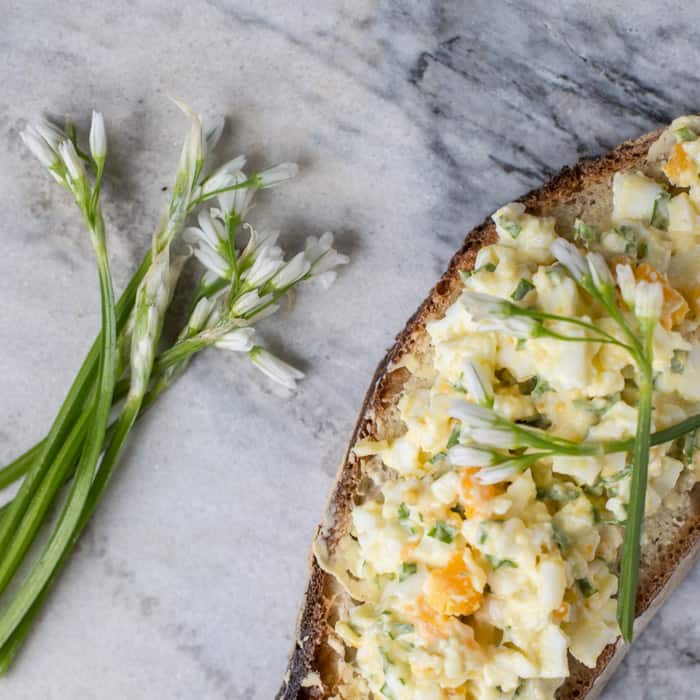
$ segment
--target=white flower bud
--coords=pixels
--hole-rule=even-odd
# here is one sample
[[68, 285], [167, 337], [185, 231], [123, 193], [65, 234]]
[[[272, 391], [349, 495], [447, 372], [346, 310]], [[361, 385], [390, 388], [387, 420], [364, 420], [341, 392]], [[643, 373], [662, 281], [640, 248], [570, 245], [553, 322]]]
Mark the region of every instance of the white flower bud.
[[72, 181], [77, 181], [86, 176], [85, 173], [82, 162], [76, 151], [75, 147], [72, 141], [66, 140], [59, 145], [59, 153]]
[[618, 264], [616, 267], [617, 282], [620, 289], [621, 295], [625, 303], [630, 309], [634, 308], [634, 302], [636, 283], [634, 273], [629, 265]]
[[255, 329], [247, 327], [233, 330], [225, 334], [218, 340], [214, 344], [216, 347], [234, 352], [248, 352], [254, 347], [254, 339]]
[[36, 131], [49, 145], [53, 150], [57, 150], [59, 145], [66, 137], [65, 133], [58, 127], [45, 119], [40, 119], [32, 126]]
[[99, 112], [93, 110], [89, 140], [91, 153], [95, 161], [99, 162], [105, 159], [107, 151], [107, 139], [103, 115]]
[[554, 257], [563, 265], [564, 265], [577, 282], [581, 282], [588, 276], [589, 272], [588, 266], [584, 258], [576, 246], [571, 242], [559, 237], [552, 244], [551, 251]]
[[45, 139], [29, 125], [24, 131], [20, 132], [20, 137], [24, 143], [34, 156], [46, 167], [50, 169], [55, 167], [59, 163], [59, 159], [58, 155], [45, 140]]
[[663, 304], [663, 290], [661, 285], [657, 282], [651, 283], [644, 281], [640, 281], [637, 285], [635, 290], [634, 305], [634, 312], [638, 319], [649, 322], [656, 322], [660, 317]]
[[262, 306], [272, 300], [273, 296], [272, 294], [268, 294], [261, 297], [257, 289], [242, 294], [234, 303], [231, 308], [232, 313], [236, 316], [242, 316], [249, 313], [258, 307]]
[[219, 141], [223, 132], [225, 125], [225, 118], [221, 115], [217, 115], [217, 116], [208, 121], [205, 133], [205, 137], [206, 153], [209, 153], [215, 148]]
[[511, 449], [519, 446], [519, 442], [513, 432], [507, 428], [497, 428], [475, 427], [469, 430], [469, 438], [476, 444], [503, 449]]
[[282, 252], [280, 248], [266, 244], [256, 252], [253, 265], [244, 273], [243, 277], [246, 288], [253, 288], [261, 286], [273, 277], [284, 263], [281, 258]]
[[593, 252], [586, 255], [587, 259], [590, 277], [596, 289], [602, 294], [610, 294], [614, 288], [615, 283], [605, 259], [601, 254]]
[[493, 404], [493, 388], [491, 380], [482, 364], [474, 361], [466, 360], [463, 364], [463, 379], [470, 397], [480, 405], [489, 406]]
[[449, 462], [453, 465], [461, 467], [481, 467], [491, 465], [493, 461], [493, 454], [489, 451], [473, 447], [460, 445], [455, 445], [447, 451]]
[[267, 376], [274, 381], [292, 390], [296, 388], [296, 382], [304, 377], [305, 374], [284, 362], [265, 349], [259, 346], [255, 346], [248, 353], [251, 360], [256, 367]]
[[257, 180], [258, 186], [262, 188], [267, 188], [275, 186], [296, 176], [299, 169], [297, 163], [288, 162], [284, 162], [271, 167], [258, 173]]
[[457, 399], [451, 402], [448, 413], [452, 417], [460, 421], [467, 427], [492, 427], [495, 422], [495, 414], [489, 409], [467, 401], [462, 399]]
[[271, 280], [271, 285], [277, 290], [284, 289], [294, 284], [308, 273], [312, 266], [305, 257], [305, 253], [299, 253], [280, 269]]
[[522, 467], [518, 464], [511, 461], [506, 461], [499, 465], [480, 469], [475, 475], [476, 480], [483, 485], [489, 485], [499, 483], [506, 481], [510, 481], [522, 471]]

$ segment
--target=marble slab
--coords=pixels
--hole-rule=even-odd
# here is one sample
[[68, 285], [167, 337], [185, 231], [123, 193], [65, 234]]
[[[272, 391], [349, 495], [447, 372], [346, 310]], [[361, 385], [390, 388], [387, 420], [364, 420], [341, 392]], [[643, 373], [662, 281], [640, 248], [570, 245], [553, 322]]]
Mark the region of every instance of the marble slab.
[[[332, 230], [352, 262], [327, 294], [300, 294], [294, 309], [262, 328], [268, 344], [309, 373], [295, 397], [282, 397], [245, 363], [211, 352], [198, 359], [181, 381], [141, 423], [101, 510], [57, 586], [37, 629], [10, 675], [0, 682], [0, 698], [22, 700], [271, 699], [282, 678], [306, 573], [309, 544], [373, 368], [469, 230], [496, 207], [546, 180], [560, 167], [646, 131], [700, 105], [700, 84], [696, 78], [700, 7], [688, 2], [532, 0], [452, 2], [345, 0], [283, 2], [123, 0], [106, 3], [4, 2], [0, 35], [0, 188], [4, 218], [0, 230], [0, 460], [7, 461], [45, 431], [99, 323], [95, 273], [87, 239], [67, 198], [26, 154], [17, 135], [27, 119], [45, 110], [75, 116], [82, 125], [93, 106], [105, 112], [111, 144], [106, 211], [116, 284], [121, 288], [144, 250], [165, 199], [185, 124], [166, 97], [175, 94], [205, 113], [222, 112], [231, 118], [224, 150], [248, 153], [254, 165], [285, 159], [299, 160], [303, 173], [292, 185], [260, 196], [253, 222], [282, 229], [292, 249], [308, 234]], [[634, 648], [605, 694], [605, 700], [696, 699], [700, 685], [700, 569], [696, 568]]]

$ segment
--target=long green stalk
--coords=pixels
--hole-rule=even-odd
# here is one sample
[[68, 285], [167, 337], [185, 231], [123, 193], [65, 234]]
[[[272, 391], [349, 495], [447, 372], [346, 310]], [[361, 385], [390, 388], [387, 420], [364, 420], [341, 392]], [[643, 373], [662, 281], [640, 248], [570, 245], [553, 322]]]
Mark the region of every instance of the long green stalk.
[[58, 492], [65, 482], [74, 467], [77, 456], [84, 442], [86, 430], [90, 422], [91, 414], [86, 410], [78, 419], [60, 450], [52, 466], [39, 486], [13, 536], [7, 549], [0, 560], [0, 595], [4, 591], [15, 573], [32, 542]]
[[112, 475], [119, 458], [125, 446], [128, 435], [136, 419], [140, 413], [139, 406], [132, 405], [123, 411], [116, 424], [114, 433], [103, 458], [98, 475], [91, 489], [89, 497], [72, 538], [67, 543], [41, 590], [36, 594], [31, 605], [11, 633], [0, 647], [0, 675], [4, 675], [9, 669], [32, 626], [34, 619], [43, 606], [52, 585], [62, 569], [78, 539], [94, 512]]
[[653, 384], [653, 376], [651, 362], [653, 325], [650, 329], [646, 328], [645, 339], [646, 361], [639, 364], [640, 377], [639, 384], [638, 422], [632, 454], [632, 471], [627, 516], [620, 569], [620, 578], [617, 608], [617, 616], [623, 638], [628, 642], [632, 641], [633, 636], [638, 583], [642, 524], [644, 518], [649, 458]]
[[23, 581], [6, 608], [0, 616], [0, 645], [5, 644], [39, 597], [72, 540], [90, 491], [103, 444], [111, 407], [115, 380], [116, 350], [116, 327], [115, 308], [110, 269], [105, 246], [103, 225], [100, 218], [96, 223], [98, 229], [93, 237], [98, 264], [102, 310], [101, 348], [96, 397], [93, 407], [89, 430], [68, 498], [64, 506], [58, 523], [39, 559]]
[[[21, 464], [5, 474], [5, 478], [22, 469], [26, 469], [27, 475], [10, 507], [4, 512], [0, 521], [0, 552], [4, 552], [39, 484], [50, 467], [67, 435], [83, 408], [88, 394], [93, 384], [101, 356], [101, 349], [104, 343], [101, 333], [95, 340], [82, 365], [60, 409], [48, 434], [32, 461], [28, 459], [26, 454], [18, 460]], [[118, 301], [115, 310], [117, 334], [123, 329], [131, 312], [138, 287], [150, 265], [152, 254], [149, 250]]]

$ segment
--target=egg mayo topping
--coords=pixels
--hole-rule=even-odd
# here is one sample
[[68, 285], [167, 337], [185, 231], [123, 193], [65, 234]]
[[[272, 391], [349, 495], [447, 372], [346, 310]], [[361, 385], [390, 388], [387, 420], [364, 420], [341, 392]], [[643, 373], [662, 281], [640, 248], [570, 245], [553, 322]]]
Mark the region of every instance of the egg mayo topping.
[[[405, 433], [389, 441], [362, 440], [354, 447], [357, 457], [380, 459], [391, 475], [380, 482], [377, 493], [352, 509], [352, 530], [330, 555], [318, 546], [317, 560], [345, 586], [354, 602], [334, 625], [339, 655], [347, 661], [336, 697], [437, 700], [456, 697], [476, 700], [551, 699], [569, 672], [568, 654], [590, 667], [619, 633], [616, 618], [617, 565], [631, 478], [624, 453], [595, 457], [555, 457], [544, 459], [505, 483], [485, 485], [475, 478], [475, 468], [452, 463], [450, 450], [460, 442], [459, 424], [447, 412], [454, 398], [472, 400], [463, 383], [464, 362], [479, 362], [494, 386], [494, 411], [509, 420], [525, 422], [570, 440], [610, 440], [634, 436], [637, 416], [633, 362], [624, 349], [611, 345], [563, 342], [550, 338], [517, 339], [484, 327], [458, 299], [439, 320], [430, 321], [431, 361], [403, 360], [414, 376], [398, 403]], [[700, 147], [698, 119], [687, 117], [675, 121], [662, 138], [666, 152], [657, 179], [640, 172], [617, 172], [612, 181], [612, 210], [605, 226], [596, 229], [579, 220], [569, 238], [604, 255], [614, 271], [616, 262], [628, 262], [637, 278], [664, 284], [663, 318], [654, 335], [655, 384], [653, 430], [662, 429], [698, 412], [700, 397], [700, 344], [693, 339], [700, 319]], [[515, 202], [493, 214], [499, 241], [480, 250], [464, 286], [550, 313], [587, 319], [614, 334], [618, 328], [591, 303], [549, 252], [556, 235], [554, 218], [533, 216]], [[700, 463], [689, 440], [651, 448], [646, 517], [662, 507], [676, 508], [700, 475]]]

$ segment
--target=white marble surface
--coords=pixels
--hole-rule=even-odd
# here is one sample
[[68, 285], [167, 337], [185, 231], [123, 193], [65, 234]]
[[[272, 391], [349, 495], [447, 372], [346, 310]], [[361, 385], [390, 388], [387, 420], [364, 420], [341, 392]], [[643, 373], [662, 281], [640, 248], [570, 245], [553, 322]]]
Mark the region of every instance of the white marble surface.
[[[11, 674], [0, 682], [0, 699], [270, 699], [281, 681], [305, 578], [307, 549], [373, 367], [468, 231], [496, 206], [538, 184], [563, 165], [600, 151], [700, 105], [700, 83], [696, 80], [699, 9], [689, 2], [514, 2], [241, 1], [179, 2], [126, 0], [104, 3], [6, 0], [0, 30], [0, 188], [3, 210], [0, 265], [0, 458], [5, 462], [45, 430], [98, 324], [96, 281], [88, 242], [67, 199], [26, 155], [17, 136], [26, 119], [45, 109], [82, 118], [94, 106], [106, 112], [112, 149], [106, 207], [116, 282], [121, 286], [144, 250], [170, 181], [184, 124], [165, 96], [178, 95], [204, 112], [222, 111], [233, 119], [225, 146], [250, 153], [255, 163], [298, 158], [304, 174], [290, 187], [261, 196], [253, 220], [281, 227], [291, 241], [332, 228], [353, 262], [325, 297], [300, 296], [296, 309], [263, 331], [271, 345], [309, 371], [297, 397], [282, 401], [262, 378], [233, 358], [210, 354], [197, 361], [183, 380], [142, 423], [97, 518], [57, 586], [38, 628]], [[605, 699], [696, 698], [700, 684], [700, 609], [696, 603], [700, 569], [696, 569], [638, 643], [607, 691]]]

